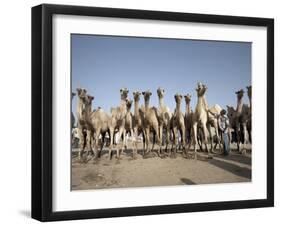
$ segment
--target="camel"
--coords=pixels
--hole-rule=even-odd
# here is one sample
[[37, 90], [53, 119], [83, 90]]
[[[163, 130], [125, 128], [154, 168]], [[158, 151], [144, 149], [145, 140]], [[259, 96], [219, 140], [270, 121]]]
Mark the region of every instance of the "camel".
[[165, 91], [163, 88], [159, 87], [157, 90], [157, 92], [159, 100], [158, 113], [159, 111], [159, 138], [162, 145], [163, 143], [163, 129], [165, 132], [165, 138], [166, 150], [167, 150], [169, 142], [170, 142], [170, 137], [171, 123], [172, 113], [171, 113], [169, 108], [164, 104], [164, 99]]
[[188, 143], [191, 141], [192, 122], [192, 118], [193, 112], [192, 112], [190, 104], [191, 100], [191, 96], [192, 95], [188, 94], [184, 96], [186, 104], [186, 110], [184, 118], [185, 118], [185, 123], [186, 135], [186, 139]]
[[[142, 133], [143, 137], [143, 145], [144, 143], [143, 149], [143, 153], [145, 150], [145, 141], [143, 129], [143, 116], [142, 112], [139, 107], [140, 96], [143, 94], [138, 91], [134, 92], [133, 91], [134, 103], [134, 107], [133, 124], [133, 128], [134, 136], [133, 134], [134, 143], [133, 158], [135, 158], [137, 151], [137, 139], [140, 133]], [[143, 154], [144, 157], [144, 153]]]
[[86, 130], [86, 121], [84, 111], [84, 106], [85, 108], [84, 102], [86, 98], [87, 94], [87, 90], [83, 88], [77, 88], [78, 103], [77, 104], [77, 123], [79, 142], [79, 151], [78, 158], [81, 160], [84, 150], [85, 146], [85, 135], [84, 131]]
[[[74, 128], [75, 126], [75, 118], [73, 113], [71, 110], [71, 128]], [[73, 92], [72, 93], [72, 101], [73, 99], [76, 94]]]
[[120, 106], [113, 108], [111, 108], [110, 130], [110, 138], [109, 155], [109, 159], [111, 159], [111, 154], [113, 145], [114, 135], [115, 130], [118, 129], [119, 135], [116, 147], [117, 156], [118, 160], [120, 158], [120, 154], [118, 144], [121, 136], [123, 135], [123, 143], [121, 149], [121, 153], [123, 152], [125, 145], [126, 133], [125, 126], [125, 122], [127, 111], [127, 109], [126, 102], [129, 91], [127, 88], [122, 88], [121, 90], [120, 88], [120, 93], [121, 97]]
[[[214, 149], [213, 142], [213, 137], [211, 127], [213, 127], [215, 132], [216, 139], [217, 141], [215, 147], [217, 146], [217, 143], [220, 147], [220, 135], [218, 127], [218, 118], [222, 109], [218, 104], [215, 104], [214, 106], [208, 109], [208, 113], [207, 128], [209, 133], [211, 144], [211, 151], [212, 153]], [[207, 102], [206, 105], [207, 107]]]
[[[176, 108], [172, 118], [172, 124], [174, 139], [173, 143], [175, 146], [174, 157], [176, 152], [176, 151], [178, 148], [178, 131], [180, 132], [181, 140], [181, 144], [185, 152], [185, 154], [187, 154], [185, 144], [186, 146], [186, 138], [185, 121], [184, 116], [181, 110], [181, 105], [182, 95], [181, 95], [177, 93], [174, 97], [175, 99], [176, 104]], [[173, 152], [173, 147], [172, 150]]]
[[203, 136], [203, 143], [204, 143], [208, 153], [208, 158], [211, 158], [210, 152], [208, 147], [207, 144], [208, 140], [207, 136], [208, 132], [207, 130], [208, 112], [208, 108], [207, 104], [205, 100], [205, 95], [207, 88], [207, 86], [202, 84], [203, 83], [198, 83], [196, 90], [198, 98], [197, 104], [195, 110], [193, 114], [192, 121], [193, 142], [191, 142], [190, 143], [188, 149], [190, 148], [191, 144], [192, 143], [194, 144], [194, 155], [196, 160], [197, 158], [197, 142], [198, 144], [197, 138], [197, 134], [198, 126], [202, 128]]
[[146, 148], [145, 154], [151, 153], [150, 152], [151, 150], [149, 149], [150, 141], [150, 130], [152, 130], [155, 134], [156, 142], [159, 147], [158, 152], [158, 156], [161, 157], [161, 149], [162, 149], [160, 140], [159, 135], [159, 115], [156, 107], [149, 107], [149, 103], [150, 97], [152, 94], [148, 89], [147, 91], [143, 92], [142, 93], [144, 97], [145, 106], [142, 110], [141, 108], [142, 118], [142, 125], [145, 136], [145, 144]]
[[[130, 136], [133, 138], [134, 138], [133, 127], [133, 116], [131, 112], [131, 108], [133, 101], [131, 100], [127, 100], [126, 103], [127, 111], [125, 119], [125, 126], [126, 136], [128, 132], [129, 134], [130, 132]], [[123, 136], [123, 139], [125, 139], [125, 147], [127, 150], [127, 138], [126, 140]]]
[[99, 108], [93, 111], [92, 110], [92, 102], [95, 98], [93, 96], [87, 95], [88, 96], [84, 99], [85, 109], [85, 114], [87, 130], [87, 142], [88, 150], [90, 149], [89, 145], [92, 144], [92, 148], [94, 152], [94, 159], [96, 160], [99, 156], [101, 152], [104, 142], [101, 142], [101, 148], [99, 151], [98, 148], [99, 140], [100, 136], [104, 137], [106, 132], [109, 132], [109, 117], [103, 109]]
[[[237, 148], [240, 153], [243, 153], [245, 149], [245, 144], [248, 143], [248, 139], [247, 122], [250, 116], [250, 107], [247, 105], [243, 104], [243, 100], [244, 90], [242, 89], [234, 93], [237, 95], [237, 106], [235, 111], [233, 107], [227, 106], [228, 112], [228, 116], [230, 120], [230, 123], [235, 132], [237, 144]], [[240, 147], [241, 142], [243, 145], [242, 150]]]
[[251, 122], [252, 108], [252, 86], [247, 86], [247, 92], [249, 100], [250, 105], [250, 109], [249, 116], [247, 123], [247, 128], [249, 136], [249, 141], [251, 142], [252, 140], [251, 133], [252, 127], [250, 126], [252, 126]]

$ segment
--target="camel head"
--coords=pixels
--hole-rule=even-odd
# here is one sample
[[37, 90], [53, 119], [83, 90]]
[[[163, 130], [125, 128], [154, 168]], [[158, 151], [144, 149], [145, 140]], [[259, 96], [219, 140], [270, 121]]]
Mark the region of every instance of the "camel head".
[[129, 90], [126, 88], [121, 88], [120, 91], [121, 98], [122, 100], [126, 100], [128, 96]]
[[159, 87], [157, 90], [157, 93], [159, 98], [163, 98], [165, 93], [165, 90], [163, 88]]
[[72, 100], [76, 94], [77, 93], [72, 92]]
[[181, 95], [177, 93], [177, 95], [176, 93], [174, 97], [176, 102], [177, 103], [181, 103], [182, 97], [182, 95]]
[[129, 99], [127, 99], [126, 102], [126, 106], [128, 111], [130, 111], [133, 101]]
[[233, 120], [235, 116], [235, 112], [236, 112], [234, 108], [232, 106], [228, 106], [227, 104], [227, 115], [230, 120]]
[[186, 104], [189, 104], [191, 100], [191, 95], [189, 94], [185, 95], [184, 96]]
[[244, 90], [242, 89], [234, 93], [236, 94], [238, 99], [241, 99], [242, 98], [244, 94]]
[[141, 92], [137, 91], [135, 92], [133, 92], [134, 101], [136, 102], [140, 100]]
[[204, 95], [207, 89], [207, 86], [203, 84], [200, 82], [199, 82], [196, 89], [198, 97], [199, 97]]
[[84, 102], [85, 102], [85, 105], [90, 105], [91, 107], [92, 103], [93, 99], [94, 101], [94, 97], [90, 95], [87, 95]]
[[86, 98], [87, 90], [84, 88], [77, 88], [76, 91], [77, 89], [77, 94], [80, 99], [84, 100]]
[[142, 92], [142, 93], [144, 97], [144, 100], [147, 101], [151, 98], [149, 97], [153, 94], [148, 90], [144, 92]]
[[246, 87], [247, 89], [247, 93], [249, 98], [251, 98], [252, 94], [252, 86], [248, 86]]

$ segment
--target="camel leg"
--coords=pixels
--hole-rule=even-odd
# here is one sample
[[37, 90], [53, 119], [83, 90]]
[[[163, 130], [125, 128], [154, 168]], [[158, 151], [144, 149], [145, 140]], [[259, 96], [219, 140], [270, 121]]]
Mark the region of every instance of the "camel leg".
[[79, 160], [81, 160], [83, 155], [85, 142], [83, 131], [83, 130], [82, 128], [78, 128], [79, 144], [79, 152], [78, 156]]
[[194, 123], [192, 128], [193, 130], [192, 129], [193, 133], [193, 137], [194, 149], [194, 157], [196, 161], [197, 159], [197, 123]]
[[108, 159], [111, 160], [112, 149], [114, 140], [114, 129], [110, 128], [110, 141], [109, 150], [109, 154]]
[[91, 151], [91, 143], [92, 131], [88, 129], [86, 131], [86, 149], [85, 147], [86, 151], [86, 155], [88, 156], [90, 151]]
[[243, 123], [243, 134], [244, 132], [243, 136], [244, 134], [244, 139], [243, 146], [241, 152], [242, 150], [242, 154], [246, 154], [246, 145], [248, 142], [248, 137], [247, 128], [245, 123]]
[[211, 152], [212, 153], [214, 148], [213, 147], [213, 138], [211, 130], [211, 125], [209, 122], [207, 125], [207, 129], [209, 134], [211, 145], [210, 153]]
[[172, 151], [171, 155], [173, 154], [174, 157], [176, 157], [176, 154], [178, 146], [178, 132], [177, 127], [174, 127], [173, 130], [174, 138], [173, 142], [174, 146], [174, 149], [172, 146], [171, 153]]
[[[161, 156], [162, 146], [162, 141], [159, 136], [159, 129], [158, 131], [159, 126], [157, 125], [153, 125], [153, 128], [155, 132], [155, 140], [158, 146], [157, 152], [159, 157], [163, 157]], [[163, 130], [163, 127], [162, 128]]]
[[165, 150], [167, 153], [169, 143], [170, 141], [170, 132], [168, 128], [167, 127], [166, 134], [166, 146]]
[[[126, 131], [124, 127], [120, 127], [119, 130], [120, 135], [119, 139], [117, 143], [117, 146], [121, 145], [120, 144], [120, 140], [122, 135], [123, 135], [123, 140], [121, 146], [121, 154], [123, 153], [126, 141]], [[117, 158], [120, 159], [120, 148], [117, 147], [116, 152], [117, 152]]]
[[181, 139], [183, 150], [183, 156], [184, 154], [186, 158], [187, 156], [186, 141], [186, 133], [184, 124], [182, 124], [181, 127]]
[[94, 150], [94, 160], [98, 159], [99, 153], [98, 145], [99, 141], [100, 133], [101, 133], [100, 129], [98, 129], [96, 130], [95, 139], [95, 146], [93, 152]]
[[208, 131], [205, 123], [203, 123], [203, 131], [204, 135], [203, 133], [204, 137], [204, 143], [206, 147], [208, 154], [208, 158], [212, 158], [210, 151], [210, 150], [207, 145], [208, 141], [208, 136], [207, 135]]
[[146, 154], [150, 153], [149, 144], [150, 146], [150, 128], [145, 128], [145, 138], [146, 150], [145, 154]]

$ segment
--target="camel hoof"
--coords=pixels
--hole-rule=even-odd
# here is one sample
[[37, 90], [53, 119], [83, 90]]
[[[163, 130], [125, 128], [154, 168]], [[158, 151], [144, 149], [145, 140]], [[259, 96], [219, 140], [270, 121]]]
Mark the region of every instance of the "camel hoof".
[[208, 159], [213, 159], [213, 156], [208, 155], [207, 158]]

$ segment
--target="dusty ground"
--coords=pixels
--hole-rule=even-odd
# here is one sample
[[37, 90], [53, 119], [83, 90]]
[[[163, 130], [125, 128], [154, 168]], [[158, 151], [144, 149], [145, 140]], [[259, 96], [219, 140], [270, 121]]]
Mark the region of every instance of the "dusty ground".
[[186, 185], [213, 183], [246, 182], [251, 181], [251, 151], [248, 151], [246, 155], [242, 155], [233, 150], [229, 156], [213, 155], [213, 159], [206, 159], [206, 153], [198, 153], [198, 160], [193, 160], [191, 151], [188, 159], [182, 157], [182, 153], [177, 153], [176, 159], [168, 157], [162, 159], [153, 155], [149, 158], [143, 159], [140, 151], [136, 159], [132, 160], [131, 150], [125, 151], [120, 160], [117, 160], [114, 155], [112, 160], [108, 160], [108, 154], [105, 148], [100, 160], [96, 161], [91, 160], [86, 163], [79, 163], [75, 154], [73, 154], [72, 165], [72, 190], [93, 189], [120, 187], [160, 186], [167, 185], [179, 185], [188, 184]]

